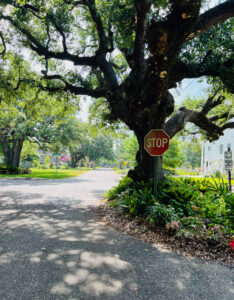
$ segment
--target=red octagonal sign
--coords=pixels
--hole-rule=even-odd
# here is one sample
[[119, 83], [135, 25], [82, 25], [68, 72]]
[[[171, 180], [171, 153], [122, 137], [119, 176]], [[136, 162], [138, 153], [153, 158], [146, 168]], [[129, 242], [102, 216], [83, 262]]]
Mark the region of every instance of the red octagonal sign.
[[170, 138], [169, 137], [164, 130], [160, 129], [153, 129], [145, 136], [144, 141], [144, 149], [152, 156], [161, 156], [164, 152], [168, 150]]

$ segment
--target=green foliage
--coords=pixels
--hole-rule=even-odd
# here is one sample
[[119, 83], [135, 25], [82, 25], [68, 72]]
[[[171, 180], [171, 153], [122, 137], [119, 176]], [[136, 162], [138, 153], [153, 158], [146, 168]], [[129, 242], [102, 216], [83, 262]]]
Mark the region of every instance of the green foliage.
[[114, 158], [113, 146], [113, 142], [111, 138], [110, 137], [103, 134], [100, 134], [91, 140], [88, 146], [87, 153], [88, 156], [91, 161], [95, 161], [97, 163], [101, 160], [99, 159], [113, 160]]
[[123, 162], [127, 162], [127, 166], [130, 167], [136, 165], [136, 154], [139, 148], [139, 146], [136, 138], [135, 135], [132, 135], [132, 136], [118, 140], [115, 152], [117, 159], [118, 166], [122, 166], [123, 164]]
[[51, 157], [47, 156], [45, 158], [45, 163], [48, 168], [50, 167], [50, 158]]
[[[223, 97], [219, 104], [210, 110], [207, 115], [208, 118], [212, 118], [214, 117], [217, 119], [212, 122], [219, 126], [221, 126], [229, 120], [231, 119], [234, 113], [234, 95], [223, 90], [223, 86], [220, 82], [216, 83], [213, 83], [207, 91], [209, 97], [211, 97], [216, 94], [217, 94], [215, 98], [214, 97], [214, 101], [217, 101], [220, 96]], [[192, 100], [189, 96], [183, 101], [182, 105], [189, 109], [199, 112], [201, 111], [207, 100], [207, 97], [199, 98], [194, 97]], [[196, 132], [198, 131], [198, 127], [190, 124], [188, 128], [193, 129], [190, 131]], [[196, 141], [195, 139], [189, 148], [193, 148], [193, 152], [196, 148]], [[199, 130], [199, 132], [205, 136], [205, 134], [204, 130]], [[199, 147], [198, 143], [197, 145], [197, 149]], [[199, 151], [198, 149], [195, 151]], [[219, 93], [216, 92], [219, 91]]]
[[130, 216], [143, 215], [145, 214], [147, 208], [152, 205], [155, 201], [155, 199], [152, 195], [152, 189], [148, 189], [148, 188], [138, 184], [139, 185], [135, 189], [129, 188], [120, 194], [118, 198], [118, 207]]
[[[16, 54], [7, 53], [1, 60], [0, 65], [1, 76], [0, 81], [0, 97], [1, 101], [0, 106], [0, 137], [2, 145], [5, 145], [3, 149], [10, 149], [10, 151], [4, 151], [5, 160], [9, 164], [17, 164], [20, 162], [11, 161], [11, 157], [19, 157], [17, 152], [17, 156], [12, 152], [21, 151], [20, 147], [16, 148], [11, 145], [16, 145], [19, 140], [23, 144], [26, 140], [37, 141], [41, 147], [47, 148], [49, 143], [54, 143], [55, 137], [61, 124], [68, 121], [75, 113], [78, 106], [78, 98], [67, 93], [55, 91], [52, 93], [46, 91], [40, 78], [37, 73], [31, 70], [28, 63], [20, 56]], [[21, 158], [33, 160], [37, 154], [28, 153], [22, 154]]]
[[167, 168], [169, 167], [163, 169], [167, 172], [169, 173], [167, 174], [173, 175], [177, 175], [177, 170], [172, 169], [174, 168]]
[[163, 166], [166, 168], [176, 168], [181, 165], [182, 161], [181, 154], [181, 144], [179, 140], [174, 138], [170, 142], [170, 146], [168, 150], [163, 156]]
[[121, 192], [125, 191], [129, 185], [131, 185], [133, 181], [128, 177], [123, 177], [121, 181], [119, 182], [118, 186], [115, 187], [109, 190], [105, 195], [105, 197], [109, 199], [110, 200], [112, 200], [118, 197], [119, 194], [121, 194]]
[[61, 170], [59, 169], [56, 176], [56, 174], [55, 169], [47, 169], [31, 168], [30, 171], [32, 172], [26, 174], [8, 175], [4, 174], [0, 174], [0, 177], [7, 177], [14, 178], [16, 175], [16, 177], [29, 178], [35, 178], [54, 179], [64, 179], [69, 178], [76, 177], [90, 170], [90, 169], [85, 168], [77, 169]]
[[163, 182], [159, 183], [157, 199], [152, 195], [152, 180], [146, 183], [140, 182], [134, 183], [126, 177], [120, 182], [120, 185], [111, 190], [107, 195], [110, 200], [115, 199], [112, 206], [123, 212], [130, 217], [140, 216], [147, 221], [153, 224], [164, 225], [170, 231], [186, 237], [192, 237], [195, 235], [200, 235], [209, 239], [223, 239], [234, 231], [233, 215], [234, 207], [234, 195], [221, 188], [218, 183], [213, 184], [208, 180], [201, 181], [190, 178], [181, 179], [177, 178], [169, 178]]
[[0, 165], [0, 174], [5, 174], [9, 175], [16, 174], [28, 174], [30, 173], [30, 169], [24, 168], [20, 168], [15, 166], [7, 165]]
[[20, 158], [21, 158], [21, 161], [35, 161], [39, 160], [39, 156], [37, 152], [34, 144], [33, 143], [29, 143], [29, 141], [25, 141], [25, 143], [24, 143]]
[[229, 193], [229, 185], [225, 182], [220, 173], [218, 173], [216, 174], [216, 178], [213, 176], [211, 176], [212, 180], [212, 182], [210, 182], [211, 186], [210, 185], [210, 190], [221, 194], [225, 194]]
[[167, 205], [166, 207], [166, 205], [155, 202], [156, 203], [152, 206], [149, 206], [146, 211], [146, 218], [152, 223], [161, 225], [165, 225], [170, 222], [174, 219], [176, 218], [175, 209], [174, 210], [173, 206]]
[[182, 143], [181, 152], [181, 159], [183, 162], [184, 167], [187, 164], [193, 168], [198, 167], [200, 167], [201, 161], [201, 148], [199, 140], [196, 138], [191, 138], [187, 141], [183, 141]]
[[215, 66], [217, 71], [221, 72], [221, 79], [222, 79], [224, 88], [228, 90], [233, 93], [234, 89], [233, 80], [232, 82], [233, 74], [233, 67], [228, 71], [224, 67], [223, 62], [230, 60], [229, 63], [233, 60], [233, 28], [234, 22], [232, 18], [212, 28], [208, 31], [184, 45], [180, 53], [179, 57], [183, 62], [188, 63], [194, 65], [194, 68], [201, 66], [204, 68], [212, 68]]

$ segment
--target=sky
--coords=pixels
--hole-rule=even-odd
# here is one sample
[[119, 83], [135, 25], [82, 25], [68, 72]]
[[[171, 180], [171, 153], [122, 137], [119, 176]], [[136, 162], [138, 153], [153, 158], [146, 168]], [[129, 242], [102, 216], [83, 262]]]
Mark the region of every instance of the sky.
[[170, 91], [174, 97], [175, 101], [176, 104], [180, 105], [183, 100], [188, 96], [191, 98], [195, 97], [197, 98], [201, 98], [206, 96], [207, 94], [206, 90], [208, 87], [208, 85], [205, 80], [203, 82], [199, 82], [200, 79], [186, 79], [182, 81], [181, 85], [182, 86], [175, 89], [170, 90]]

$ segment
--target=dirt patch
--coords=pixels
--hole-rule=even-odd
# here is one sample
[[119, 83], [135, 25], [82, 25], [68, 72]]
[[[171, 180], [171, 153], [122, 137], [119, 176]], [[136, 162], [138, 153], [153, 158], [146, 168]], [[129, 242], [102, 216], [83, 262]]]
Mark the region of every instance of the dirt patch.
[[135, 237], [156, 247], [160, 252], [174, 252], [189, 257], [198, 257], [202, 259], [210, 260], [219, 262], [229, 266], [230, 267], [234, 267], [234, 251], [232, 251], [230, 246], [222, 244], [213, 243], [206, 240], [187, 239], [171, 235], [167, 232], [165, 228], [159, 227], [152, 227], [148, 224], [144, 222], [139, 218], [129, 219], [119, 212], [114, 208], [108, 206], [106, 203], [102, 202], [98, 208], [98, 215], [101, 222], [121, 232]]

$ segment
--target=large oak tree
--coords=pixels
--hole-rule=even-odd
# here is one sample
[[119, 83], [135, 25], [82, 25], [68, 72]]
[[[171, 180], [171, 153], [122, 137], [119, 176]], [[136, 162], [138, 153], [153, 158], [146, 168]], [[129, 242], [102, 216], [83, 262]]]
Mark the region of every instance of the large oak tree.
[[48, 92], [40, 81], [37, 74], [31, 70], [27, 62], [17, 55], [13, 55], [8, 52], [1, 61], [0, 66], [0, 71], [1, 75], [0, 82], [0, 147], [4, 156], [4, 160], [7, 165], [19, 166], [21, 153], [24, 142], [27, 140], [39, 144], [40, 148], [47, 149], [51, 143], [55, 145], [56, 135], [60, 127], [71, 120], [75, 115], [78, 105], [78, 99], [67, 94], [59, 92], [54, 93]]
[[[144, 150], [143, 139], [151, 128], [164, 128], [171, 138], [184, 128], [188, 121], [203, 129], [211, 140], [217, 139], [223, 133], [225, 129], [234, 127], [234, 122], [227, 122], [221, 125], [215, 122], [224, 116], [219, 114], [211, 118], [207, 115], [210, 111], [225, 101], [225, 98], [218, 95], [209, 97], [200, 110], [194, 110], [184, 107], [174, 114], [174, 100], [169, 90], [174, 87], [185, 78], [197, 78], [203, 76], [213, 76], [221, 79], [225, 87], [230, 93], [234, 91], [232, 79], [233, 75], [233, 43], [231, 39], [231, 21], [226, 21], [234, 16], [234, 2], [230, 0], [222, 3], [208, 10], [202, 9], [202, 0], [65, 0], [41, 1], [42, 0], [17, 1], [3, 0], [1, 4], [0, 18], [2, 22], [2, 27], [8, 25], [7, 32], [2, 30], [1, 34], [2, 46], [1, 53], [5, 51], [9, 37], [14, 48], [23, 47], [29, 49], [44, 63], [43, 76], [48, 80], [46, 88], [52, 91], [60, 89], [71, 92], [77, 95], [86, 95], [96, 98], [102, 98], [108, 105], [110, 112], [109, 117], [113, 120], [119, 119], [135, 132], [139, 145], [137, 157], [138, 166], [130, 175], [136, 179], [141, 179], [145, 180], [152, 176], [152, 159]], [[69, 65], [62, 66], [65, 61], [73, 62], [73, 68]]]

